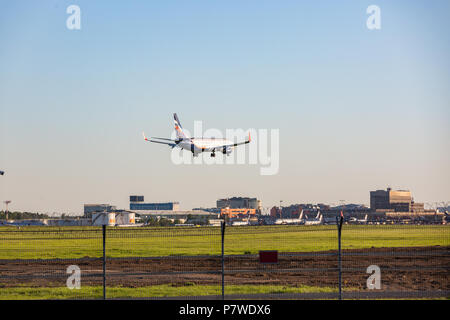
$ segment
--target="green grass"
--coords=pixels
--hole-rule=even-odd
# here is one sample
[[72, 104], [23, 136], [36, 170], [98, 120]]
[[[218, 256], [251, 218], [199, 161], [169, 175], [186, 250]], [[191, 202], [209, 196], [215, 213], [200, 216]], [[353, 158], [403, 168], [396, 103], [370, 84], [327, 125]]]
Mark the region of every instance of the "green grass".
[[[219, 228], [208, 227], [190, 228], [179, 228], [175, 227], [157, 228], [108, 228], [107, 233], [106, 252], [108, 257], [147, 256], [190, 255], [216, 255], [221, 253], [221, 238]], [[96, 257], [102, 257], [102, 235], [101, 228], [95, 227], [23, 227], [19, 228], [4, 227], [0, 229], [0, 259], [42, 259]], [[256, 227], [227, 227], [225, 239], [225, 254], [255, 254], [260, 250], [277, 250], [281, 252], [311, 252], [337, 249], [337, 235], [336, 226], [260, 226]], [[438, 225], [419, 226], [415, 225], [377, 225], [371, 226], [343, 225], [342, 249], [352, 249], [376, 247], [450, 246], [450, 226]]]
[[[158, 297], [187, 296], [221, 295], [221, 285], [196, 285], [174, 286], [168, 284], [163, 285], [158, 285], [134, 288], [128, 287], [107, 287], [107, 298], [135, 298]], [[0, 288], [0, 300], [7, 300], [48, 299], [102, 299], [102, 286], [83, 286], [79, 289], [69, 289], [65, 287], [38, 287], [40, 288], [26, 287]], [[275, 285], [230, 285], [226, 287], [226, 294], [268, 294], [291, 293], [308, 293], [312, 292], [316, 293], [337, 292], [337, 288], [323, 287], [299, 286], [299, 287]]]

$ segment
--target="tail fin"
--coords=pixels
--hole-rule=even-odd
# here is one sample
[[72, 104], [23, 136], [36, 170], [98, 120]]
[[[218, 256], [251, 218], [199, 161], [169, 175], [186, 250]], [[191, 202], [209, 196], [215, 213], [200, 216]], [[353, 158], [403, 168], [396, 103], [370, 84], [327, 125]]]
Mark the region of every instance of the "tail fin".
[[176, 113], [174, 113], [174, 124], [176, 132], [177, 138], [182, 139], [187, 138], [187, 136], [183, 131], [181, 124]]
[[320, 217], [320, 213], [321, 215], [320, 211], [319, 209], [315, 219], [319, 219]]

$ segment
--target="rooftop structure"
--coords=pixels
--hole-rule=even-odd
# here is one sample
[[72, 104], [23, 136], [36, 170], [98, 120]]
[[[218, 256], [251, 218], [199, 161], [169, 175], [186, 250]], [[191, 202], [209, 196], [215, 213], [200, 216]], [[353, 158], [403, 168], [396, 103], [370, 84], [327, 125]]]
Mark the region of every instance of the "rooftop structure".
[[261, 204], [261, 200], [256, 199], [258, 198], [238, 197], [233, 197], [231, 198], [226, 198], [217, 200], [216, 204], [218, 209], [219, 208], [229, 208], [233, 209], [246, 208], [258, 210], [260, 212], [262, 208]]
[[140, 210], [138, 211], [147, 210], [162, 210], [175, 211], [179, 210], [179, 202], [165, 202], [149, 203], [145, 203], [144, 200], [144, 196], [140, 195], [131, 195], [130, 198], [130, 202], [129, 209], [132, 210]]

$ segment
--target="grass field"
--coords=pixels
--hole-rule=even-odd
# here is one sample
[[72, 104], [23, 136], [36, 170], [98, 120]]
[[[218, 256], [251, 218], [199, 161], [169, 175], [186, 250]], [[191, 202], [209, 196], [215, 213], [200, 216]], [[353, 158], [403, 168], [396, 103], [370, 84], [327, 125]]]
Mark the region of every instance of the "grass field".
[[[138, 298], [159, 297], [188, 296], [221, 295], [221, 285], [196, 285], [174, 286], [166, 284], [135, 288], [127, 287], [107, 287], [107, 298]], [[83, 286], [79, 289], [69, 289], [66, 287], [25, 287], [3, 288], [0, 291], [0, 300], [14, 300], [18, 299], [22, 300], [31, 299], [101, 299], [103, 296], [103, 290], [101, 286]], [[299, 287], [274, 285], [267, 286], [257, 285], [230, 285], [226, 287], [226, 294], [267, 294], [290, 293], [320, 293], [337, 292], [337, 288], [323, 287], [297, 286]]]
[[[158, 228], [116, 228], [107, 229], [106, 252], [108, 257], [187, 255], [216, 255], [221, 253], [221, 237], [219, 228], [213, 227], [188, 228], [182, 227]], [[102, 232], [100, 227], [26, 227], [20, 228], [2, 227], [0, 231], [0, 259], [60, 259], [102, 256]], [[269, 226], [247, 227], [227, 227], [225, 238], [225, 254], [253, 254], [261, 250], [277, 250], [281, 252], [311, 252], [337, 249], [337, 235], [336, 226]], [[343, 249], [354, 249], [376, 247], [450, 246], [450, 226], [438, 225], [343, 225], [342, 243]]]

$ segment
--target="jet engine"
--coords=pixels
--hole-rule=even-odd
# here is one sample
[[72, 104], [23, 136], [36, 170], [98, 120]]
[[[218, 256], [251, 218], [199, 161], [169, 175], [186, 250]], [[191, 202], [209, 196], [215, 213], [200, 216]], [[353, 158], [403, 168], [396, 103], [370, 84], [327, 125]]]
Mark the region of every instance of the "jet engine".
[[223, 147], [223, 151], [222, 152], [223, 154], [230, 155], [232, 151], [232, 149], [229, 145], [228, 147]]

